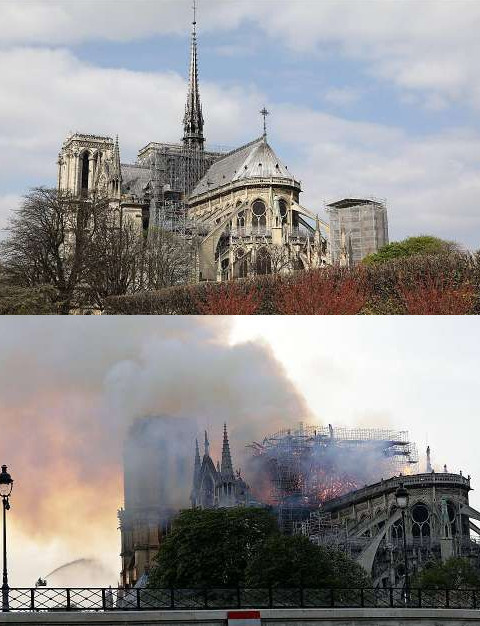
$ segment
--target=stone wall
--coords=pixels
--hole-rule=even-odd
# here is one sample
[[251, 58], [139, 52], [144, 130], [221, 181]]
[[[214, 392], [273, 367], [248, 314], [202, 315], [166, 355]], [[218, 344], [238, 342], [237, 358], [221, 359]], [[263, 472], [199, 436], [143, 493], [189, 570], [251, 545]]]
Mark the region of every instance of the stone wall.
[[[314, 626], [318, 624], [322, 626], [355, 626], [360, 623], [364, 626], [459, 626], [472, 623], [480, 623], [480, 610], [454, 609], [365, 609], [265, 609], [261, 611], [262, 626], [269, 624], [276, 626]], [[152, 626], [156, 624], [178, 626], [200, 625], [205, 626], [227, 626], [227, 610], [176, 610], [174, 611], [152, 611], [104, 612], [82, 613], [78, 612], [24, 613], [0, 613], [0, 624], [47, 626]]]

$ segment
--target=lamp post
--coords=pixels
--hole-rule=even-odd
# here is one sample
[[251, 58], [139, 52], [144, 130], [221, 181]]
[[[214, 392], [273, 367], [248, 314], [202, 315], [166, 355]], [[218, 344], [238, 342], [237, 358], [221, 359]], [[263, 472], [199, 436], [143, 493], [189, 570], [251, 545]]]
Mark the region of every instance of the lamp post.
[[10, 509], [9, 497], [12, 491], [13, 485], [13, 481], [10, 475], [7, 471], [7, 466], [2, 464], [2, 471], [0, 474], [0, 495], [2, 499], [3, 509], [3, 572], [2, 595], [2, 612], [9, 612], [9, 590], [7, 568], [6, 532], [6, 511]]
[[402, 516], [403, 538], [404, 556], [405, 578], [405, 597], [408, 602], [409, 590], [409, 585], [408, 566], [407, 553], [406, 530], [405, 515], [405, 511], [408, 507], [409, 499], [409, 493], [402, 482], [397, 489], [395, 493], [397, 507], [401, 510]]

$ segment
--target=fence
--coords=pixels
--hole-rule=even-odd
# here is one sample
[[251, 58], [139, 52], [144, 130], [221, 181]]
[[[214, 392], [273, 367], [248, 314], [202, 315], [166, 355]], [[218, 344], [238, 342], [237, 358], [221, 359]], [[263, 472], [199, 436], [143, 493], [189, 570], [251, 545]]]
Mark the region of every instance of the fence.
[[428, 608], [476, 609], [480, 601], [480, 590], [424, 589], [381, 588], [345, 589], [336, 588], [320, 589], [305, 588], [285, 589], [274, 588], [264, 589], [231, 588], [205, 589], [151, 589], [71, 588], [11, 588], [8, 592], [8, 600], [4, 595], [3, 610], [36, 612], [41, 611], [104, 611], [201, 609], [272, 608]]

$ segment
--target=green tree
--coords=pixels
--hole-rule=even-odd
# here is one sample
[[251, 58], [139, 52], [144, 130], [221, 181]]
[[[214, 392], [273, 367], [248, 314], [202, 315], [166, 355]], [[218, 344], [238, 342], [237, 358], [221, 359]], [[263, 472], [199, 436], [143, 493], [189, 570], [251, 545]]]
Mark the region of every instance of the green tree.
[[362, 587], [368, 585], [370, 579], [364, 569], [342, 552], [338, 550], [315, 545], [303, 536], [288, 536], [277, 534], [270, 537], [260, 546], [253, 559], [249, 562], [245, 574], [245, 579], [247, 586], [258, 587], [266, 586], [287, 588], [292, 587], [338, 587], [349, 588]]
[[472, 563], [468, 558], [452, 557], [444, 563], [436, 562], [427, 563], [424, 569], [420, 572], [416, 576], [412, 582], [412, 587], [428, 588], [433, 589], [455, 589], [480, 588], [480, 572]]
[[376, 264], [399, 258], [417, 255], [446, 254], [459, 251], [458, 245], [454, 242], [444, 240], [432, 236], [424, 235], [423, 236], [411, 237], [398, 242], [392, 242], [379, 249], [377, 253], [371, 254], [363, 259], [363, 263], [368, 264]]
[[239, 508], [223, 509], [187, 510], [182, 511], [173, 522], [171, 532], [165, 537], [156, 560], [156, 567], [152, 568], [149, 578], [149, 587], [234, 587], [242, 584], [246, 566], [266, 537], [278, 531], [275, 519], [268, 510], [255, 508]]
[[208, 588], [246, 586], [264, 587], [269, 586], [324, 586], [353, 587], [362, 586], [368, 579], [363, 569], [342, 553], [313, 545], [303, 536], [288, 537], [280, 534], [276, 520], [269, 510], [257, 508], [232, 508], [227, 509], [193, 510], [182, 511], [173, 522], [172, 529], [161, 544], [155, 566], [150, 570], [149, 587], [204, 587]]

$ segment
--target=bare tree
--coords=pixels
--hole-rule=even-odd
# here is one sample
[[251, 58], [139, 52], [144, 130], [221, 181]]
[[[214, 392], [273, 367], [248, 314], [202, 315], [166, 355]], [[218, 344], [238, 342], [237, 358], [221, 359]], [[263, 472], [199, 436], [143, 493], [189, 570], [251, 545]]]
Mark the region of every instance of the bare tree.
[[90, 247], [86, 262], [85, 282], [82, 287], [87, 301], [102, 310], [107, 296], [122, 295], [133, 292], [141, 286], [141, 266], [144, 243], [144, 238], [140, 228], [129, 217], [125, 217], [121, 209], [112, 209], [100, 215], [97, 221], [97, 228]]
[[290, 257], [290, 252], [287, 246], [283, 245], [272, 244], [268, 249], [270, 257], [271, 265], [271, 274], [277, 274], [285, 270], [292, 270], [292, 261]]
[[194, 241], [176, 233], [158, 227], [150, 230], [144, 246], [142, 274], [143, 278], [143, 288], [149, 290], [156, 290], [175, 285], [188, 283], [193, 281], [195, 266], [195, 245]]
[[79, 287], [85, 279], [88, 257], [99, 219], [108, 209], [108, 202], [104, 199], [92, 198], [76, 200], [67, 195], [56, 190], [40, 187], [32, 190], [25, 196], [22, 204], [10, 220], [7, 239], [1, 244], [0, 251], [5, 273], [9, 281], [17, 286], [34, 287], [41, 285], [52, 285], [58, 293], [59, 311], [63, 314], [68, 314], [73, 307], [78, 306], [76, 299]]

